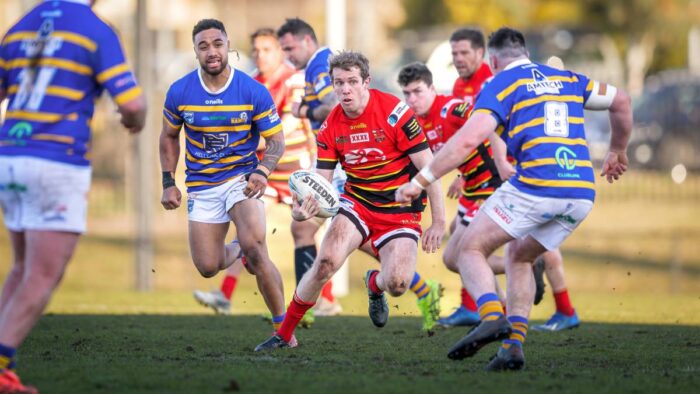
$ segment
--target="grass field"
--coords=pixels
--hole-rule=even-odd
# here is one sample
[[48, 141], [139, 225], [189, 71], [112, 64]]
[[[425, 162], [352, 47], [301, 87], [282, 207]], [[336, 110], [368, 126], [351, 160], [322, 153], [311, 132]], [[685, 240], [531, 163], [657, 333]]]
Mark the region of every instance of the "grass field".
[[[374, 263], [359, 254], [350, 258], [350, 294], [342, 299], [344, 316], [319, 320], [313, 329], [298, 331], [301, 348], [258, 356], [250, 350], [270, 334], [270, 329], [258, 316], [265, 309], [252, 278], [244, 275], [234, 297], [234, 316], [214, 316], [192, 300], [191, 290], [218, 287], [219, 278], [207, 280], [200, 278], [189, 259], [184, 212], [158, 214], [156, 230], [155, 261], [152, 273], [154, 292], [140, 293], [132, 290], [134, 276], [131, 225], [123, 216], [92, 215], [89, 234], [83, 238], [62, 285], [51, 302], [47, 313], [19, 351], [19, 372], [23, 379], [48, 393], [117, 392], [207, 393], [235, 391], [248, 392], [557, 392], [696, 392], [700, 380], [700, 209], [695, 194], [669, 200], [636, 198], [630, 188], [626, 199], [610, 193], [607, 185], [600, 185], [601, 196], [589, 218], [563, 247], [569, 291], [583, 325], [577, 330], [553, 334], [530, 332], [526, 344], [527, 370], [517, 374], [487, 374], [481, 371], [496, 348], [491, 346], [471, 360], [456, 362], [446, 359], [447, 349], [467, 332], [463, 330], [438, 331], [432, 338], [421, 333], [413, 294], [390, 300], [392, 314], [387, 328], [375, 330], [366, 315], [366, 295], [361, 277]], [[287, 300], [293, 291], [292, 245], [288, 231], [289, 213], [284, 207], [271, 207], [268, 233], [270, 252], [285, 280]], [[459, 279], [444, 270], [439, 256], [420, 253], [418, 267], [422, 275], [438, 279], [447, 288], [442, 305], [445, 314], [458, 304]], [[534, 309], [530, 321], [540, 322], [553, 313], [553, 301], [549, 290], [542, 304]], [[10, 254], [6, 234], [0, 234], [0, 279], [9, 268]]]

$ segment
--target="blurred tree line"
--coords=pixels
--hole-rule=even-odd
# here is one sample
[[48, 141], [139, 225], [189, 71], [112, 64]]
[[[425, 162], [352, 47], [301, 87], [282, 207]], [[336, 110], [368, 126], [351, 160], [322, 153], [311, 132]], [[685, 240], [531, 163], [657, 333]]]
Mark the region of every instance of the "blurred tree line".
[[532, 31], [553, 27], [601, 34], [604, 40], [609, 40], [625, 64], [627, 83], [633, 85], [645, 75], [666, 69], [688, 67], [688, 32], [693, 25], [700, 26], [700, 0], [486, 0], [402, 0], [407, 15], [400, 29], [419, 29], [437, 25], [478, 25], [488, 33], [505, 25], [526, 31]]

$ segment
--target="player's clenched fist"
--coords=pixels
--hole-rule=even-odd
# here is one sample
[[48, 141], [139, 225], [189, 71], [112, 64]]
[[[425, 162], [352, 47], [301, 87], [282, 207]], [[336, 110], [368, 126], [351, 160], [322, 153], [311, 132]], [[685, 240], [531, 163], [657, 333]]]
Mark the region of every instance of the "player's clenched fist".
[[182, 195], [179, 189], [175, 186], [171, 186], [165, 189], [164, 188], [161, 199], [161, 203], [166, 210], [170, 210], [178, 208], [181, 204]]
[[249, 175], [248, 182], [244, 190], [244, 195], [249, 198], [260, 198], [264, 193], [267, 186], [267, 178], [257, 172], [254, 172]]

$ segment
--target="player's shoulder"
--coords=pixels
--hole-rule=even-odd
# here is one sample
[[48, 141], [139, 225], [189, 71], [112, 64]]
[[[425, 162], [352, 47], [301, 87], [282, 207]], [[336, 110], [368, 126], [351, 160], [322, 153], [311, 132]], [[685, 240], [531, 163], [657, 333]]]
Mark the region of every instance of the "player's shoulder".
[[193, 84], [199, 84], [199, 77], [198, 73], [200, 69], [196, 68], [181, 77], [172, 83], [168, 91], [168, 95], [181, 94], [191, 89]]
[[460, 117], [461, 118], [465, 117], [468, 111], [469, 105], [466, 101], [461, 98], [453, 96], [439, 95], [435, 97], [438, 105], [436, 106], [440, 112], [440, 117], [445, 118], [451, 115]]

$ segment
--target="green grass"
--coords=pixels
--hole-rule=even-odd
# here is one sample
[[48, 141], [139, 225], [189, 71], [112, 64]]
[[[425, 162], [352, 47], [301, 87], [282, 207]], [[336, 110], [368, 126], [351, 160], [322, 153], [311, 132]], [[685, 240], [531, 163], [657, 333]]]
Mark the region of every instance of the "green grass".
[[21, 350], [20, 372], [24, 379], [51, 393], [132, 393], [151, 392], [184, 393], [218, 393], [232, 391], [269, 393], [386, 392], [409, 393], [454, 392], [591, 392], [602, 393], [667, 392], [680, 393], [694, 391], [700, 382], [698, 371], [699, 329], [692, 326], [588, 323], [576, 330], [558, 333], [529, 333], [526, 345], [527, 365], [522, 373], [488, 374], [482, 370], [496, 349], [495, 344], [484, 349], [472, 359], [453, 361], [446, 358], [447, 349], [465, 333], [464, 329], [439, 331], [432, 337], [422, 335], [417, 328], [420, 324], [417, 318], [392, 317], [384, 329], [375, 329], [367, 317], [340, 317], [319, 319], [313, 329], [297, 331], [301, 347], [264, 354], [252, 353], [252, 347], [269, 336], [269, 326], [256, 316], [219, 317], [215, 316], [103, 315], [47, 315]]
[[[168, 212], [157, 211], [152, 293], [133, 292], [133, 229], [128, 217], [110, 212], [110, 205], [91, 216], [89, 232], [81, 241], [63, 281], [43, 318], [19, 351], [19, 372], [23, 379], [48, 393], [117, 392], [218, 393], [237, 385], [241, 392], [552, 392], [696, 392], [700, 359], [700, 214], [698, 187], [675, 190], [671, 196], [663, 193], [671, 187], [661, 175], [645, 186], [654, 190], [653, 198], [638, 197], [640, 188], [623, 183], [621, 189], [599, 183], [600, 196], [590, 216], [563, 246], [568, 286], [574, 306], [583, 322], [581, 329], [555, 334], [529, 333], [526, 345], [527, 367], [523, 373], [496, 375], [481, 372], [496, 347], [487, 348], [473, 359], [457, 363], [446, 359], [446, 351], [466, 330], [441, 331], [431, 338], [420, 334], [414, 295], [390, 299], [392, 317], [386, 329], [374, 329], [366, 315], [367, 307], [362, 275], [376, 264], [360, 253], [350, 257], [350, 294], [342, 299], [344, 317], [321, 319], [313, 329], [298, 332], [301, 348], [272, 355], [256, 355], [250, 350], [270, 334], [271, 329], [256, 316], [265, 310], [252, 278], [244, 273], [234, 297], [234, 317], [219, 317], [194, 302], [190, 291], [218, 287], [220, 277], [208, 280], [201, 278], [190, 261], [184, 211]], [[292, 240], [288, 230], [289, 210], [275, 205], [268, 214], [268, 241], [270, 253], [283, 275], [287, 301], [293, 292]], [[442, 303], [444, 314], [459, 303], [459, 278], [444, 269], [439, 256], [418, 253], [418, 270], [426, 277], [438, 279], [447, 289]], [[532, 310], [532, 322], [546, 321], [554, 309], [549, 287], [542, 304]], [[6, 233], [0, 231], [0, 280], [9, 269], [11, 260]], [[455, 212], [450, 201], [447, 212]]]

